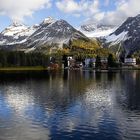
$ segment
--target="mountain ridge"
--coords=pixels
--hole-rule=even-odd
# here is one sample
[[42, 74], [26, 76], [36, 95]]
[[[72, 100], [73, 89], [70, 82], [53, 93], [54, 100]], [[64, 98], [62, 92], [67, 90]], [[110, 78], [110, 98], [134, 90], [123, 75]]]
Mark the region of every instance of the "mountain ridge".
[[114, 53], [121, 55], [121, 53], [124, 53], [126, 57], [129, 55], [133, 54], [135, 52], [140, 50], [140, 14], [138, 15], [134, 17], [130, 17], [123, 23], [118, 27], [117, 28], [113, 26], [100, 24], [100, 25], [96, 24], [82, 25], [81, 30], [80, 29], [76, 29], [66, 21], [62, 19], [58, 20], [52, 19], [54, 18], [49, 17], [45, 19], [39, 24], [30, 27], [25, 25], [21, 24], [15, 22], [0, 33], [0, 48], [9, 49], [25, 50], [28, 49], [32, 51], [36, 49], [37, 48], [41, 48], [41, 46], [45, 47], [49, 46], [50, 47], [62, 48], [64, 45], [69, 46], [72, 40], [83, 40], [90, 41], [91, 38], [90, 38], [86, 36], [88, 32], [91, 35], [97, 35], [92, 37], [93, 38], [95, 38], [102, 43], [103, 46], [109, 48], [114, 51]]
[[116, 45], [121, 46], [122, 50], [126, 51], [125, 52], [125, 56], [126, 56], [130, 55], [139, 50], [140, 50], [140, 44], [139, 46], [140, 42], [140, 14], [134, 17], [131, 17], [127, 18], [127, 20], [118, 27], [114, 32], [109, 35], [105, 37], [105, 43], [109, 44], [108, 45], [108, 47], [110, 47], [114, 45]]
[[32, 51], [36, 49], [36, 48], [40, 48], [42, 46], [54, 46], [60, 48], [62, 48], [64, 44], [69, 45], [72, 40], [76, 39], [80, 39], [89, 41], [90, 39], [84, 35], [84, 34], [77, 30], [71, 25], [66, 21], [62, 19], [58, 20], [56, 20], [50, 17], [49, 17], [45, 19], [41, 22], [42, 23], [30, 27], [22, 24], [16, 23], [14, 23], [6, 28], [5, 29], [5, 30], [0, 33], [0, 48], [12, 50], [14, 49], [19, 50], [25, 50], [27, 49]]

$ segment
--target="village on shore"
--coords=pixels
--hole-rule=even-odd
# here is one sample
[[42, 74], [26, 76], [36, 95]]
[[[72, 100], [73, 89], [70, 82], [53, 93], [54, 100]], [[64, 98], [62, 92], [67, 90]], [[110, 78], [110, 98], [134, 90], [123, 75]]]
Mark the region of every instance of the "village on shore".
[[107, 57], [101, 57], [97, 56], [96, 58], [86, 58], [81, 60], [76, 59], [72, 56], [63, 56], [63, 57], [62, 61], [61, 66], [57, 64], [55, 59], [54, 57], [50, 57], [50, 64], [49, 69], [55, 69], [59, 68], [73, 70], [77, 70], [81, 69], [86, 70], [106, 70], [117, 69], [115, 70], [120, 69], [138, 69], [140, 68], [138, 64], [137, 66], [137, 62], [136, 58], [124, 58], [124, 62], [120, 62], [120, 60], [118, 60], [114, 59], [112, 54], [110, 54], [107, 59]]

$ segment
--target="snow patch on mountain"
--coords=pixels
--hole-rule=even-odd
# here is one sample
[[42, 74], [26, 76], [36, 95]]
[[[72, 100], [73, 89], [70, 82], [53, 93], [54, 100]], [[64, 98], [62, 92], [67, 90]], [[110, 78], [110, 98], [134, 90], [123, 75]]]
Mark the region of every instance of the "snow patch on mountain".
[[20, 44], [25, 42], [29, 36], [33, 34], [38, 28], [38, 26], [35, 26], [29, 27], [25, 25], [18, 23], [14, 23], [8, 27], [3, 31], [0, 34], [0, 45], [7, 45]]
[[112, 42], [112, 46], [113, 44], [117, 44], [121, 42], [122, 41], [124, 41], [128, 39], [128, 31], [123, 31], [123, 32], [117, 35], [113, 34], [110, 35], [106, 37], [106, 43], [108, 43]]
[[111, 34], [103, 39], [105, 40], [104, 44], [107, 43], [106, 46], [114, 48], [113, 47], [119, 46], [117, 47], [121, 46], [121, 50], [124, 50], [125, 56], [130, 55], [131, 55], [135, 52], [140, 50], [140, 44], [139, 46], [140, 42], [140, 14], [134, 17], [131, 17], [127, 18], [127, 20], [121, 25]]
[[22, 24], [15, 24], [15, 23], [11, 25], [4, 30], [1, 34], [5, 36], [14, 36], [14, 38], [18, 38], [18, 36], [28, 36], [32, 34], [35, 30], [35, 28], [33, 27], [29, 27]]
[[93, 38], [97, 38], [104, 37], [110, 34], [115, 31], [116, 28], [114, 26], [108, 25], [100, 25], [93, 23], [94, 24], [89, 24], [85, 25], [87, 24], [81, 26], [79, 30], [88, 37]]
[[47, 17], [49, 18], [45, 18], [40, 25], [41, 26], [45, 26], [50, 24], [56, 21], [56, 20], [51, 17]]
[[8, 45], [21, 44], [26, 42], [30, 36], [36, 32], [39, 28], [43, 28], [43, 29], [47, 27], [49, 25], [55, 22], [55, 20], [53, 18], [49, 17], [47, 18], [45, 18], [40, 24], [36, 24], [30, 27], [23, 24], [17, 22], [13, 22], [13, 24], [12, 24], [3, 31], [0, 34], [0, 45]]
[[97, 30], [89, 32], [83, 31], [81, 32], [84, 34], [88, 37], [93, 38], [97, 38], [104, 37], [112, 33], [115, 29], [110, 29], [106, 30]]

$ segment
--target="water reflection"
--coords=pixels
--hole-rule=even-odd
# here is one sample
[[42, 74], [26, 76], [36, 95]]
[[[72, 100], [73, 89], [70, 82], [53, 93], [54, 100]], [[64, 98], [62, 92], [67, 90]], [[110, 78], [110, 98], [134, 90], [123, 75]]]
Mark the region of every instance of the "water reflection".
[[139, 95], [140, 91], [140, 85], [139, 87], [140, 78], [140, 73], [137, 71], [132, 71], [134, 72], [128, 71], [129, 72], [122, 73], [121, 76], [120, 82], [119, 89], [116, 90], [120, 90], [118, 92], [117, 101], [121, 104], [119, 105], [123, 105], [121, 106], [126, 108], [125, 109], [138, 111], [139, 109], [140, 111], [140, 93]]
[[137, 140], [140, 136], [140, 115], [139, 111], [140, 107], [140, 97], [139, 93], [140, 89], [139, 85], [140, 79], [140, 72], [138, 71], [115, 72], [109, 73], [108, 72], [102, 73], [83, 71], [76, 71], [74, 72], [68, 71], [58, 73], [54, 72], [48, 73], [44, 72], [40, 73], [18, 73], [11, 76], [10, 74], [3, 74], [0, 79], [0, 139], [5, 140], [41, 140], [53, 139], [60, 140], [74, 139], [79, 140], [83, 139], [110, 140], [119, 140], [124, 139]]

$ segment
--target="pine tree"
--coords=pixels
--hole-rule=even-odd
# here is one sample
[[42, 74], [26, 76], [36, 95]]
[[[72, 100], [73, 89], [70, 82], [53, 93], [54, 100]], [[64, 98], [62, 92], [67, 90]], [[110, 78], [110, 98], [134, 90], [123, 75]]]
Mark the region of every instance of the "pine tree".
[[96, 68], [99, 69], [101, 68], [101, 59], [97, 54], [95, 65]]
[[112, 54], [109, 54], [108, 59], [108, 67], [115, 67], [116, 63], [115, 59]]

